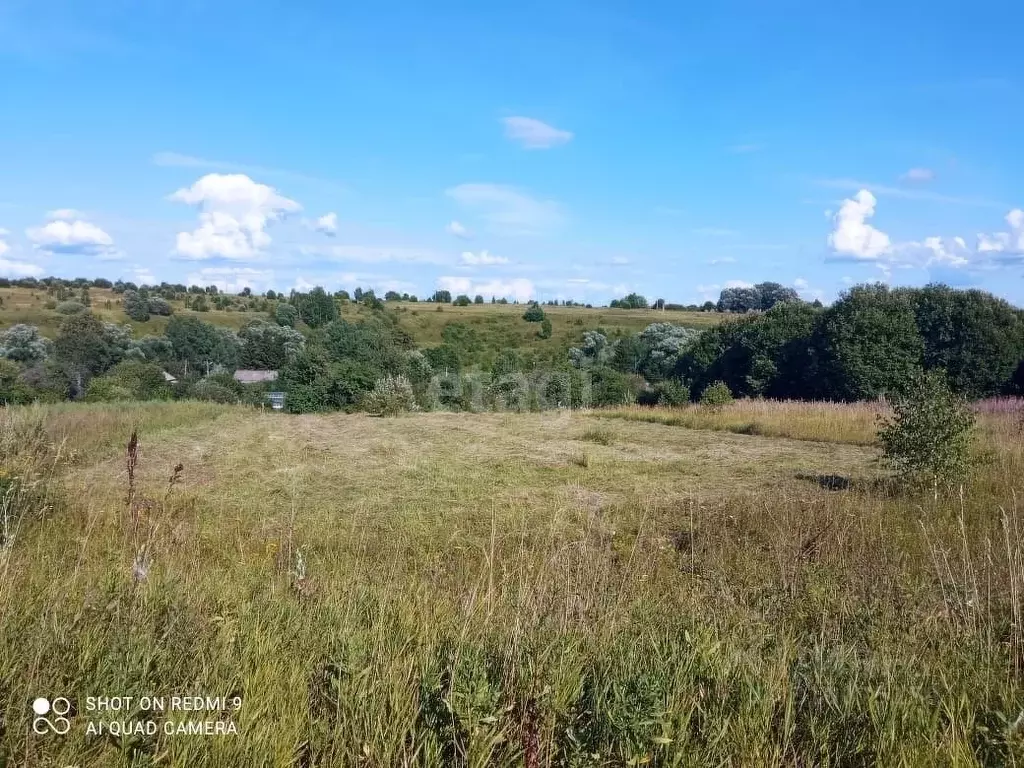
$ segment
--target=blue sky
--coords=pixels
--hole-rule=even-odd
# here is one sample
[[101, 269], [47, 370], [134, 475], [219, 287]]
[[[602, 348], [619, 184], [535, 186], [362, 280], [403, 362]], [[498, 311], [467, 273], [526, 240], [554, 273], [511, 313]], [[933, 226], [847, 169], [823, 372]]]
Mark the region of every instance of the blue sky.
[[1010, 2], [712, 3], [588, 2], [254, 2], [183, 0], [3, 0], [0, 8], [0, 272], [210, 283], [230, 288], [368, 287], [428, 294], [436, 288], [514, 298], [569, 298], [598, 304], [630, 291], [686, 303], [715, 298], [722, 287], [773, 279], [796, 287], [806, 297], [829, 301], [852, 282], [922, 284], [932, 280], [984, 288], [1024, 306], [1024, 163], [1020, 127], [1024, 113], [1024, 61], [1019, 52], [1024, 7]]

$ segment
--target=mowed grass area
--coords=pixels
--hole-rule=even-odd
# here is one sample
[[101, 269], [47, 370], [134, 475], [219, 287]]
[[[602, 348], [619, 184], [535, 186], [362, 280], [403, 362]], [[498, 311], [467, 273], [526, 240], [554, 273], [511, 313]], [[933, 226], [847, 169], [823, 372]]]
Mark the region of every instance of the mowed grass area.
[[[66, 447], [59, 468], [65, 499], [51, 514], [26, 524], [0, 561], [0, 764], [120, 766], [551, 765], [993, 765], [1024, 760], [1018, 717], [1024, 704], [1021, 596], [1024, 557], [1018, 508], [1024, 455], [1014, 415], [987, 414], [981, 426], [980, 471], [972, 485], [948, 500], [900, 496], [878, 481], [877, 448], [863, 444], [862, 409], [834, 406], [832, 441], [768, 437], [777, 416], [739, 403], [714, 416], [759, 424], [752, 435], [621, 418], [612, 413], [424, 414], [382, 420], [361, 415], [289, 416], [222, 406], [171, 404], [13, 409], [2, 416], [5, 437], [45, 434]], [[169, 695], [174, 693], [242, 696], [237, 736], [85, 737], [87, 695]], [[63, 739], [30, 736], [28, 704], [36, 695], [61, 692], [79, 702], [73, 732]], [[133, 425], [141, 435], [134, 520], [126, 508], [124, 442]], [[142, 541], [147, 575], [132, 580]], [[787, 405], [789, 421], [800, 423], [798, 406]], [[837, 474], [849, 484], [820, 483]]]

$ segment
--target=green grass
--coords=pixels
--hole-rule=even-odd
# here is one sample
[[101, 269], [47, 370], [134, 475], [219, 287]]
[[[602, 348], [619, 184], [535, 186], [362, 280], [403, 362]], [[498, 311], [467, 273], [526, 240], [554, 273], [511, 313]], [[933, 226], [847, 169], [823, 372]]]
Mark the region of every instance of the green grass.
[[[586, 414], [420, 414], [385, 420], [358, 415], [294, 416], [184, 403], [8, 410], [0, 424], [9, 446], [41, 433], [75, 446], [75, 461], [56, 468], [65, 501], [44, 515], [30, 514], [14, 545], [0, 555], [0, 764], [117, 766], [550, 765], [992, 765], [1024, 760], [1016, 722], [1024, 698], [1020, 592], [1024, 563], [1018, 497], [1024, 450], [1009, 423], [987, 421], [981, 433], [989, 459], [964, 494], [934, 501], [875, 492], [877, 448], [861, 444], [861, 410], [836, 406], [830, 423], [851, 425], [831, 442], [806, 439], [818, 412], [786, 405], [794, 439]], [[239, 694], [238, 737], [86, 738], [85, 695]], [[72, 733], [63, 739], [30, 736], [28, 701], [58, 691], [79, 702]], [[45, 477], [49, 453], [24, 449], [5, 462], [5, 476]], [[125, 439], [132, 426], [140, 430], [134, 516], [126, 507]], [[130, 570], [142, 546], [152, 559], [146, 578], [135, 584]], [[851, 479], [849, 490], [827, 490], [813, 479], [839, 473]], [[180, 481], [168, 484], [177, 463], [185, 466]], [[763, 429], [782, 421], [767, 411]]]
[[[412, 336], [418, 346], [440, 345], [443, 327], [450, 322], [465, 322], [477, 331], [484, 346], [496, 349], [510, 348], [558, 351], [578, 341], [583, 331], [603, 327], [607, 332], [637, 333], [653, 322], [669, 322], [693, 328], [704, 328], [721, 322], [722, 316], [714, 313], [645, 310], [587, 309], [583, 307], [545, 307], [545, 312], [552, 319], [553, 333], [550, 339], [540, 339], [537, 335], [541, 325], [521, 320], [526, 306], [489, 304], [460, 307], [422, 302], [386, 302], [387, 310], [395, 313], [400, 326]], [[51, 339], [55, 337], [63, 316], [45, 306], [50, 297], [46, 291], [12, 287], [0, 290], [0, 330], [21, 322], [39, 327], [43, 335]], [[108, 290], [90, 289], [93, 311], [105, 321], [131, 325], [135, 337], [162, 334], [170, 318], [154, 316], [144, 323], [129, 320], [121, 308], [119, 296]], [[196, 312], [185, 309], [182, 301], [171, 301], [175, 313], [194, 316], [219, 326], [235, 329], [256, 318], [267, 319], [264, 313], [215, 310]], [[342, 317], [351, 320], [366, 318], [373, 314], [364, 305], [351, 303], [342, 305]]]

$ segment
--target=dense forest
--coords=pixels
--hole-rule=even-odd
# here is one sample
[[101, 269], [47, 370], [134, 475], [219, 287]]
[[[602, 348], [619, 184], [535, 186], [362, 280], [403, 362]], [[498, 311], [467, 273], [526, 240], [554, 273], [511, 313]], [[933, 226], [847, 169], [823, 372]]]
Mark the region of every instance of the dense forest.
[[[733, 396], [851, 401], [873, 398], [900, 390], [917, 370], [943, 370], [954, 390], [970, 398], [1024, 393], [1024, 312], [989, 294], [939, 285], [895, 289], [879, 284], [853, 287], [828, 307], [801, 301], [793, 291], [773, 283], [724, 291], [718, 303], [700, 309], [722, 313], [722, 322], [701, 331], [671, 322], [654, 322], [638, 333], [581, 327], [572, 342], [542, 350], [498, 343], [468, 323], [453, 320], [444, 324], [439, 344], [419, 345], [398, 323], [397, 301], [415, 301], [415, 297], [386, 295], [383, 301], [371, 290], [330, 293], [319, 287], [307, 292], [225, 295], [213, 288], [48, 279], [23, 286], [44, 291], [62, 319], [54, 338], [47, 338], [34, 326], [20, 322], [0, 332], [0, 402], [9, 403], [79, 399], [90, 401], [180, 398], [263, 404], [270, 389], [285, 392], [287, 409], [294, 412], [367, 409], [386, 410], [380, 403], [397, 397], [401, 409], [525, 409], [630, 403], [675, 405], [698, 399], [712, 386]], [[112, 289], [126, 318], [142, 322], [153, 316], [170, 316], [162, 334], [134, 337], [129, 326], [103, 321], [91, 308], [90, 288]], [[544, 306], [533, 302], [503, 322], [532, 324], [539, 339], [551, 337], [551, 323]], [[195, 314], [213, 305], [250, 313], [238, 330], [214, 325]], [[237, 369], [277, 370], [274, 383], [241, 384], [232, 374]], [[421, 303], [482, 304], [484, 297], [455, 297], [439, 292]], [[626, 309], [650, 307], [645, 297], [633, 293], [611, 304]], [[367, 309], [359, 320], [342, 319], [340, 309], [351, 302]], [[176, 313], [175, 303], [192, 311]]]

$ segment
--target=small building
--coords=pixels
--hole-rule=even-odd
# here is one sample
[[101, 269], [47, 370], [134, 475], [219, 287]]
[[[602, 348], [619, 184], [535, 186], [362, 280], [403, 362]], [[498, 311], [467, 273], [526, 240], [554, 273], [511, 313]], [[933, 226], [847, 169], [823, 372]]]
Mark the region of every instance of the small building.
[[278, 377], [278, 371], [274, 370], [264, 370], [240, 369], [235, 371], [234, 376], [234, 380], [244, 385], [266, 383], [276, 381]]
[[273, 410], [281, 410], [284, 408], [285, 400], [285, 393], [281, 392], [269, 392], [267, 395], [268, 400]]

